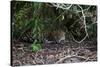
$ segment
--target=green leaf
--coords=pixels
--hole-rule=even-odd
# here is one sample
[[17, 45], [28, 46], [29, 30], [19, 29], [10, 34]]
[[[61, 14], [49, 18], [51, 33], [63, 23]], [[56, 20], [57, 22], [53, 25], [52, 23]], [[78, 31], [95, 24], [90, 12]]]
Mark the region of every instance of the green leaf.
[[38, 50], [42, 49], [40, 44], [36, 44], [36, 43], [35, 41], [32, 45], [32, 51], [35, 52], [40, 51]]

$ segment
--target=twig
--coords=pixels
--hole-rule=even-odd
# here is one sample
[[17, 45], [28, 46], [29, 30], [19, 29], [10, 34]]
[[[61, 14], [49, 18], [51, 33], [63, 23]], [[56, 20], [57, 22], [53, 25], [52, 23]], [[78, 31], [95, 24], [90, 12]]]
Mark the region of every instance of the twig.
[[[85, 11], [89, 10], [91, 6], [89, 6], [89, 7], [83, 10], [84, 11]], [[81, 12], [82, 11], [78, 10], [77, 13]]]
[[72, 4], [68, 5], [70, 6], [65, 6], [68, 4], [63, 4], [57, 3], [53, 3], [52, 5], [58, 8], [64, 9], [65, 10], [69, 10], [72, 6]]
[[83, 22], [85, 26], [85, 29], [86, 35], [82, 40], [78, 41], [76, 41], [74, 38], [74, 41], [78, 42], [76, 43], [80, 43], [84, 40], [85, 40], [88, 35], [86, 24], [86, 20], [85, 15], [83, 9], [79, 4], [78, 6], [81, 10], [83, 18]]
[[84, 62], [88, 62], [86, 61], [90, 60], [89, 56]]
[[41, 59], [37, 58], [35, 59], [39, 60], [43, 65], [44, 63]]
[[67, 55], [69, 56], [64, 56], [66, 57], [62, 58], [55, 63], [59, 63], [66, 59], [73, 57], [77, 57], [80, 58], [88, 60], [87, 59], [87, 58], [83, 56], [71, 55]]

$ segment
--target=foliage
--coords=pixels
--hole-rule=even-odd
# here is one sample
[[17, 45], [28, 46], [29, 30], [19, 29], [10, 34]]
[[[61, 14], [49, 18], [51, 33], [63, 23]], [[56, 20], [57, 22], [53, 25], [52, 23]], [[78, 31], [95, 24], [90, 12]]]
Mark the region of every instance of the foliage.
[[40, 32], [41, 34], [41, 30], [43, 27], [41, 20], [41, 18], [39, 16], [39, 12], [41, 4], [42, 3], [38, 3], [34, 4], [36, 3], [27, 2], [21, 1], [23, 2], [13, 1], [12, 2], [12, 33], [13, 35], [12, 36], [17, 39], [21, 39], [21, 37], [28, 31], [26, 30], [31, 30], [33, 35], [33, 39], [34, 38], [40, 39], [41, 37]]
[[37, 43], [36, 44], [36, 39], [32, 45], [32, 51], [35, 52], [36, 52], [42, 49], [41, 44]]
[[[29, 4], [26, 2], [19, 2], [15, 1], [17, 2], [14, 1], [13, 0], [11, 5], [12, 7], [12, 37], [17, 38], [15, 39], [19, 39], [28, 28], [29, 30], [29, 27], [32, 16], [30, 13], [32, 12], [31, 8], [32, 8], [31, 4]], [[30, 7], [30, 8], [29, 9], [29, 7]]]
[[[34, 39], [32, 46], [32, 49], [34, 52], [40, 50], [41, 48], [40, 44], [38, 43], [41, 42], [42, 37], [41, 32], [42, 34], [43, 25], [41, 19], [39, 15], [40, 15], [39, 12], [40, 8], [41, 10], [41, 5], [43, 4], [39, 3], [34, 4], [36, 3], [34, 3], [22, 1], [23, 2], [16, 1], [12, 1], [11, 7], [12, 5], [12, 38], [17, 40], [21, 40], [25, 33], [26, 34], [28, 32], [32, 33], [28, 36], [32, 36], [32, 39]], [[35, 41], [39, 40], [37, 44]]]
[[[92, 23], [94, 25], [97, 21], [93, 21], [96, 20], [96, 16], [97, 16], [96, 11], [97, 13], [96, 6], [85, 5], [73, 4], [59, 3], [52, 3], [53, 6], [57, 8], [63, 9], [63, 10], [67, 11], [71, 11], [69, 12], [68, 12], [67, 17], [67, 18], [69, 21], [68, 20], [66, 24], [65, 24], [68, 30], [68, 33], [69, 31], [72, 35], [75, 42], [76, 41], [78, 43], [80, 43], [86, 39], [86, 37], [89, 37], [89, 30], [91, 30], [87, 28], [87, 26], [91, 26]], [[87, 17], [91, 18], [91, 20], [86, 18]], [[73, 13], [69, 15], [69, 13], [72, 12]], [[86, 25], [89, 23], [91, 23], [90, 25]], [[93, 29], [90, 31], [93, 32]], [[96, 27], [94, 27], [95, 29], [96, 31]], [[93, 18], [94, 16], [95, 18], [95, 19]], [[64, 20], [65, 22], [67, 21], [65, 20]], [[89, 20], [89, 22], [86, 21]]]
[[[12, 38], [17, 40], [21, 40], [21, 39], [23, 40], [24, 35], [29, 32], [29, 36], [25, 36], [30, 39], [30, 37], [28, 37], [31, 36], [33, 44], [32, 45], [33, 51], [37, 51], [38, 49], [37, 45], [41, 44], [41, 43], [43, 40], [45, 35], [44, 34], [45, 31], [51, 31], [51, 32], [55, 30], [64, 30], [66, 33], [66, 29], [67, 29], [69, 33], [73, 36], [74, 40], [75, 41], [79, 43], [83, 41], [87, 36], [91, 36], [90, 35], [89, 33], [91, 32], [93, 33], [90, 34], [95, 35], [94, 34], [93, 32], [96, 31], [97, 26], [96, 24], [91, 25], [94, 21], [90, 21], [95, 17], [90, 15], [94, 15], [94, 13], [96, 10], [96, 6], [84, 5], [65, 4], [49, 3], [40, 3], [32, 2], [20, 1], [22, 2], [16, 1], [12, 1], [11, 5], [12, 17]], [[92, 13], [89, 15], [87, 14]], [[35, 43], [33, 42], [38, 41]], [[95, 15], [96, 17], [96, 14]]]

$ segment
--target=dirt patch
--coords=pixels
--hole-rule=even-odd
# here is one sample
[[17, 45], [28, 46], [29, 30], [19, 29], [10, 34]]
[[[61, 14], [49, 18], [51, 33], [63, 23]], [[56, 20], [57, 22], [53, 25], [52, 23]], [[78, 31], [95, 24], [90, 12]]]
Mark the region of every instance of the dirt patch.
[[97, 61], [97, 47], [95, 43], [91, 41], [86, 41], [84, 42], [79, 44], [74, 42], [68, 42], [64, 44], [42, 44], [42, 49], [39, 51], [34, 53], [33, 51], [32, 53], [31, 45], [30, 43], [20, 42], [13, 42], [12, 45], [12, 66], [28, 65], [37, 65], [48, 64], [52, 64], [65, 63], [69, 63], [84, 62], [93, 61]]

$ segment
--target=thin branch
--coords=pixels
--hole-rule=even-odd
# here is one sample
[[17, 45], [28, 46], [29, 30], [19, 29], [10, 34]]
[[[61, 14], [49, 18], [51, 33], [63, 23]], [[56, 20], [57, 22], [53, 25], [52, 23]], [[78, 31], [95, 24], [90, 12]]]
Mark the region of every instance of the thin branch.
[[85, 40], [88, 35], [86, 24], [86, 20], [85, 15], [83, 9], [79, 4], [78, 6], [81, 10], [83, 18], [83, 22], [85, 26], [85, 29], [86, 35], [81, 41], [77, 41], [74, 39], [77, 43], [81, 43], [84, 39]]
[[[85, 11], [89, 10], [91, 6], [89, 6], [89, 7], [83, 10], [84, 11]], [[77, 13], [81, 12], [82, 11], [78, 10]]]
[[63, 4], [57, 3], [55, 4], [54, 2], [52, 5], [58, 8], [60, 8], [65, 10], [69, 10], [72, 6], [72, 4], [71, 4], [68, 6], [65, 5], [67, 4]]
[[67, 55], [69, 56], [66, 56], [57, 61], [56, 63], [59, 63], [65, 60], [66, 59], [73, 57], [81, 58], [84, 59], [88, 60], [88, 58], [83, 56], [71, 55]]
[[[86, 24], [86, 20], [85, 16], [84, 11], [89, 10], [91, 6], [87, 7], [89, 8], [84, 9], [79, 5], [76, 6], [80, 8], [80, 11], [77, 10], [77, 12], [81, 12], [82, 14], [83, 20], [83, 24], [82, 28], [84, 25], [86, 36], [84, 38], [79, 41], [78, 41], [73, 38], [75, 42], [80, 43], [84, 40], [86, 39], [87, 36], [88, 38], [87, 26]], [[52, 5], [58, 8], [60, 8], [66, 10], [71, 10], [69, 9], [73, 6], [72, 5], [71, 3], [69, 6], [66, 4], [54, 3]], [[81, 19], [82, 18], [78, 19], [81, 20]], [[75, 22], [74, 25], [76, 22], [75, 20]], [[78, 21], [78, 20], [77, 19], [77, 21]]]

